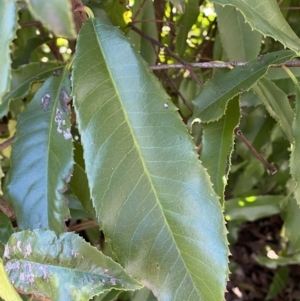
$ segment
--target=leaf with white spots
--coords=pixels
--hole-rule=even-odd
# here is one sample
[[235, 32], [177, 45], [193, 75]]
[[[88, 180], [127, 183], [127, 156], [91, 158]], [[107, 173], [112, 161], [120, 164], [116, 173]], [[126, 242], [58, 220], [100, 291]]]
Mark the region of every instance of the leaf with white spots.
[[5, 268], [13, 285], [18, 289], [27, 294], [31, 294], [38, 299], [42, 298], [48, 298], [54, 301], [67, 301], [71, 300], [82, 301], [86, 301], [94, 296], [110, 290], [134, 290], [139, 289], [143, 286], [129, 276], [118, 263], [114, 262], [111, 258], [107, 257], [76, 234], [72, 233], [64, 233], [58, 236], [53, 231], [47, 230], [38, 230], [30, 231], [26, 230], [12, 235], [6, 246], [6, 251], [4, 256], [5, 264]]
[[64, 221], [69, 217], [69, 211], [67, 205], [67, 201], [63, 194], [66, 183], [69, 179], [71, 174], [73, 162], [72, 140], [70, 118], [70, 112], [65, 101], [66, 100], [65, 93], [70, 90], [70, 83], [67, 71], [59, 76], [53, 76], [49, 78], [37, 92], [25, 111], [20, 115], [18, 121], [15, 141], [12, 147], [12, 164], [10, 172], [10, 180], [8, 186], [8, 192], [17, 214], [18, 225], [20, 229], [26, 229], [45, 228], [54, 230], [58, 232], [62, 232], [64, 228]]

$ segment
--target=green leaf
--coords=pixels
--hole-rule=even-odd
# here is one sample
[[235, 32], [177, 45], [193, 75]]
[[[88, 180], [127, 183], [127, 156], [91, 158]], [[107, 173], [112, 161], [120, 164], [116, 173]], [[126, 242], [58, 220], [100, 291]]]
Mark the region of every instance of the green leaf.
[[253, 29], [258, 31], [265, 36], [269, 36], [279, 41], [286, 47], [292, 50], [299, 55], [300, 53], [300, 41], [298, 37], [292, 29], [284, 18], [279, 8], [278, 3], [274, 0], [267, 0], [263, 1], [259, 0], [254, 0], [250, 1], [246, 0], [211, 0], [211, 2], [216, 3], [222, 5], [227, 5], [234, 6], [234, 8], [239, 10], [243, 15], [245, 19], [250, 25]]
[[266, 300], [271, 300], [281, 292], [283, 291], [286, 286], [287, 286], [289, 277], [288, 278], [289, 272], [289, 271], [288, 267], [280, 267], [273, 277], [271, 285], [270, 285], [268, 293], [265, 299]]
[[295, 187], [294, 196], [299, 206], [300, 204], [300, 84], [296, 78], [291, 71], [287, 68], [285, 68], [285, 69], [290, 76], [292, 80], [295, 85], [295, 92], [296, 96], [295, 105], [295, 116], [292, 125], [292, 132], [294, 140], [294, 142], [292, 145], [292, 149], [290, 159], [290, 170], [293, 180], [294, 178], [295, 183]]
[[5, 214], [0, 211], [0, 243], [5, 244], [6, 244], [9, 238], [14, 232], [14, 230], [11, 221]]
[[[152, 1], [146, 1], [146, 2], [142, 9], [139, 13], [137, 17], [134, 21], [138, 21], [134, 25], [144, 33], [158, 41], [158, 34], [157, 27], [155, 22], [149, 22], [149, 20], [155, 20], [155, 16], [154, 5]], [[158, 47], [154, 48], [150, 41], [142, 37], [138, 34], [132, 30], [131, 30], [128, 35], [132, 43], [149, 65], [154, 65], [157, 59], [157, 55], [155, 49]], [[132, 13], [134, 17], [139, 8], [143, 1], [141, 0], [136, 0], [132, 9]]]
[[231, 162], [231, 155], [233, 150], [234, 132], [235, 127], [238, 125], [240, 117], [239, 97], [234, 97], [228, 104], [225, 115], [217, 121], [204, 125], [202, 142], [203, 144], [200, 157], [203, 165], [207, 170], [210, 176], [216, 192], [220, 196], [222, 203], [224, 200], [224, 190], [226, 185]]
[[124, 35], [116, 28], [106, 24], [101, 20], [93, 19], [86, 22], [80, 31], [74, 62], [73, 75], [74, 103], [84, 151], [84, 156], [91, 194], [101, 228], [119, 261], [130, 274], [152, 290], [159, 300], [184, 300], [188, 295], [190, 300], [223, 300], [227, 274], [227, 259], [228, 251], [224, 224], [221, 207], [217, 197], [212, 188], [207, 174], [197, 158], [192, 141], [174, 106], [155, 77], [151, 73], [145, 63], [133, 49]]
[[40, 299], [41, 296], [49, 298], [54, 301], [63, 301], [67, 300], [86, 301], [94, 296], [111, 289], [122, 290], [133, 290], [141, 288], [140, 284], [129, 276], [118, 263], [114, 262], [111, 258], [107, 257], [76, 234], [72, 233], [64, 233], [58, 236], [51, 230], [38, 230], [30, 231], [28, 230], [13, 234], [6, 246], [5, 258], [5, 267], [11, 281], [16, 288], [20, 289], [28, 294], [32, 294]]
[[68, 39], [76, 39], [76, 33], [71, 8], [71, 1], [67, 0], [54, 0], [50, 1], [36, 0], [25, 0], [31, 13], [36, 19], [40, 21], [53, 32], [57, 36], [64, 37]]
[[293, 57], [293, 52], [291, 51], [284, 50], [278, 52], [270, 53], [260, 57], [250, 62], [247, 67], [236, 67], [225, 74], [219, 73], [211, 80], [205, 84], [200, 94], [194, 100], [195, 109], [194, 114], [192, 119], [199, 118], [203, 122], [210, 122], [219, 119], [224, 113], [228, 100], [241, 93], [250, 89], [267, 71], [270, 64], [279, 64], [284, 62]]
[[102, 3], [103, 7], [109, 18], [109, 19], [113, 25], [118, 26], [122, 28], [124, 28], [128, 25], [127, 24], [124, 18], [124, 14], [126, 13], [126, 9], [124, 5], [124, 2], [120, 1], [110, 0], [103, 0]]
[[245, 23], [245, 20], [241, 13], [234, 7], [228, 6], [223, 7], [219, 5], [215, 5], [215, 9], [217, 14], [218, 27], [220, 34], [222, 45], [227, 56], [230, 61], [248, 61], [252, 60], [258, 56], [261, 46], [261, 42], [262, 38], [261, 34], [256, 31], [253, 31], [249, 25], [250, 24]]
[[75, 148], [74, 151], [74, 161], [75, 159], [73, 171], [70, 183], [70, 186], [77, 197], [81, 203], [84, 209], [93, 217], [97, 216], [96, 215], [92, 202], [90, 194], [88, 181], [85, 169], [85, 166], [83, 158], [83, 151], [82, 146], [78, 143], [74, 143]]
[[16, 31], [18, 27], [18, 23], [17, 22], [18, 18], [17, 11], [17, 5], [15, 0], [6, 0], [0, 2], [0, 35], [1, 39], [0, 48], [0, 79], [1, 77], [0, 84], [0, 105], [2, 102], [2, 98], [4, 94], [8, 91], [10, 86], [11, 70], [10, 48], [10, 44], [16, 36]]
[[286, 196], [274, 195], [264, 196], [252, 196], [244, 198], [237, 198], [229, 200], [225, 202], [225, 216], [228, 221], [236, 220], [245, 221], [253, 221], [261, 218], [270, 216], [276, 214], [280, 213], [280, 204], [285, 197]]
[[300, 210], [299, 205], [294, 198], [290, 198], [288, 202], [287, 201], [287, 206], [286, 210], [287, 210], [285, 219], [284, 220], [284, 230], [285, 228], [284, 234], [286, 238], [289, 242], [289, 246], [288, 247], [290, 251], [290, 253], [294, 253], [295, 252], [300, 251], [300, 243], [299, 222]]
[[186, 39], [187, 41], [188, 34], [194, 23], [195, 24], [196, 23], [199, 13], [199, 1], [197, 0], [189, 0], [186, 4], [186, 8], [184, 13], [180, 18], [177, 24], [178, 25], [176, 29], [177, 31], [176, 44], [175, 48], [178, 55], [182, 57], [184, 53], [187, 46]]
[[51, 75], [53, 74], [60, 73], [63, 66], [59, 66], [56, 62], [49, 62], [45, 63], [32, 63], [25, 65], [21, 66], [17, 69], [12, 71], [12, 77], [10, 90], [4, 95], [2, 104], [0, 104], [0, 118], [4, 116], [8, 113], [9, 105], [10, 101], [13, 100], [23, 98], [29, 93], [32, 83], [37, 82], [43, 81]]
[[21, 297], [18, 294], [15, 290], [10, 281], [4, 268], [3, 263], [1, 257], [0, 259], [0, 297], [4, 299], [4, 301], [22, 301]]
[[258, 81], [257, 85], [253, 86], [252, 91], [259, 97], [266, 107], [266, 108], [269, 113], [280, 125], [281, 129], [283, 133], [290, 143], [294, 142], [293, 141], [292, 130], [292, 122], [294, 117], [294, 113], [290, 105], [287, 95], [272, 82], [264, 77]]
[[24, 112], [19, 115], [16, 138], [13, 146], [11, 158], [12, 164], [9, 175], [10, 179], [8, 186], [8, 192], [11, 198], [17, 214], [18, 225], [20, 229], [48, 228], [60, 232], [64, 230], [64, 222], [69, 214], [65, 198], [63, 194], [66, 182], [70, 179], [73, 162], [72, 149], [72, 137], [70, 133], [70, 111], [65, 102], [67, 100], [70, 89], [70, 82], [66, 70], [60, 77], [54, 76], [49, 78], [38, 91]]
[[[277, 80], [286, 79], [290, 79], [290, 76], [281, 68], [269, 68], [268, 73], [264, 76], [268, 79], [273, 81]], [[291, 67], [293, 68], [289, 68], [292, 73], [298, 78], [300, 78], [300, 68], [298, 67]]]

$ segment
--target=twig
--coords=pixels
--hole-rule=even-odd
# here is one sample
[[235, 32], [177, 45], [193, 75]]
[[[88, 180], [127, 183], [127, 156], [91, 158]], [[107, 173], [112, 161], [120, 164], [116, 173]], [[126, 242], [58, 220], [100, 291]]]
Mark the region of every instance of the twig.
[[235, 130], [235, 134], [240, 137], [240, 138], [248, 148], [261, 162], [269, 171], [271, 175], [274, 175], [277, 171], [277, 169], [266, 161], [256, 150], [245, 137], [240, 129], [236, 128]]
[[13, 207], [9, 204], [2, 198], [0, 196], [0, 211], [2, 211], [5, 215], [9, 216], [8, 217], [11, 221], [15, 221], [16, 219], [15, 211], [14, 211]]
[[152, 43], [164, 49], [168, 54], [179, 62], [189, 71], [191, 75], [200, 87], [204, 86], [203, 85], [193, 70], [192, 67], [177, 55], [172, 52], [167, 46], [158, 41], [154, 39], [150, 36], [146, 34], [132, 24], [130, 23], [128, 26], [133, 30], [146, 39], [147, 39]]
[[132, 23], [134, 23], [136, 19], [145, 5], [147, 1], [148, 0], [143, 0], [143, 1], [139, 7], [135, 14], [132, 18]]
[[12, 144], [15, 138], [15, 136], [13, 136], [9, 138], [0, 144], [0, 151], [1, 151]]
[[[196, 68], [201, 68], [205, 69], [212, 68], [230, 68], [239, 66], [243, 67], [247, 67], [248, 66], [248, 62], [197, 62], [195, 63], [189, 63], [181, 64], [177, 63], [175, 64], [164, 64], [151, 66], [149, 67], [153, 70], [172, 69], [177, 69], [186, 68], [187, 64], [189, 67]], [[283, 65], [289, 67], [300, 67], [300, 60], [296, 60], [294, 61], [289, 61], [283, 64], [274, 64], [268, 67], [279, 68]]]
[[69, 231], [79, 232], [86, 229], [97, 226], [99, 226], [99, 225], [96, 221], [92, 220], [88, 220], [88, 221], [83, 222], [79, 224], [73, 225], [70, 227], [69, 226]]
[[20, 23], [21, 28], [36, 26], [38, 27], [43, 25], [42, 24], [40, 21], [30, 21], [26, 22]]

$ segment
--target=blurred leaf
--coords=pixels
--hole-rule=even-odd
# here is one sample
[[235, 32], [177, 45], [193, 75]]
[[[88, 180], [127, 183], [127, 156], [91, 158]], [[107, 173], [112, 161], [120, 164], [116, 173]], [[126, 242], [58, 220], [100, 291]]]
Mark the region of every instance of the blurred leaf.
[[53, 31], [55, 35], [60, 37], [64, 37], [68, 39], [76, 39], [76, 33], [71, 8], [71, 2], [68, 0], [54, 0], [50, 1], [36, 0], [25, 0], [31, 13], [36, 19], [40, 21], [52, 31]]
[[18, 27], [18, 23], [17, 6], [16, 1], [12, 0], [6, 0], [4, 1], [0, 1], [0, 35], [1, 39], [0, 48], [0, 79], [1, 77], [0, 84], [0, 105], [2, 102], [2, 98], [4, 94], [8, 91], [10, 87], [11, 69], [10, 49], [10, 45], [13, 40], [16, 36], [16, 31]]
[[[193, 79], [189, 78], [183, 78], [181, 82], [180, 83], [179, 90], [187, 102], [190, 106], [192, 109], [192, 104], [191, 102], [196, 96], [200, 91], [201, 89], [199, 86]], [[186, 117], [190, 116], [192, 112], [190, 108], [188, 108], [181, 98], [181, 97], [178, 96], [178, 105], [181, 115], [185, 116]]]
[[194, 23], [195, 24], [196, 23], [199, 13], [199, 1], [197, 0], [188, 0], [186, 4], [184, 15], [180, 16], [178, 23], [177, 21], [177, 31], [176, 44], [175, 48], [177, 53], [181, 58], [184, 54], [185, 50], [187, 46], [186, 39], [187, 41], [188, 34]]
[[19, 117], [17, 128], [17, 132], [11, 155], [12, 165], [9, 173], [10, 177], [10, 181], [8, 185], [8, 192], [16, 211], [19, 229], [25, 229], [46, 228], [61, 232], [64, 228], [64, 223], [69, 214], [64, 194], [66, 182], [70, 179], [73, 162], [72, 147], [72, 136], [70, 133], [70, 112], [65, 102], [68, 92], [70, 95], [70, 82], [66, 71], [59, 77], [50, 77], [39, 90], [24, 112]]
[[300, 251], [300, 243], [299, 222], [300, 210], [299, 205], [294, 198], [290, 198], [288, 202], [287, 201], [286, 214], [284, 221], [284, 230], [285, 228], [284, 234], [289, 243], [289, 244], [288, 248], [290, 253], [294, 253], [295, 252]]
[[244, 198], [239, 198], [231, 199], [225, 202], [225, 216], [228, 221], [236, 220], [247, 221], [254, 221], [258, 219], [280, 213], [280, 205], [281, 201], [285, 198], [285, 196], [277, 195], [267, 196], [252, 196]]
[[228, 174], [231, 163], [231, 155], [233, 150], [234, 132], [235, 127], [238, 125], [240, 117], [239, 97], [234, 97], [228, 104], [225, 115], [217, 121], [205, 125], [203, 131], [203, 136], [202, 141], [203, 145], [200, 157], [203, 165], [207, 170], [211, 178], [215, 190], [223, 203], [224, 199], [224, 190], [227, 183]]
[[0, 259], [0, 297], [4, 299], [4, 301], [22, 301], [21, 297], [17, 293], [9, 280], [9, 279], [3, 265], [1, 258]]
[[74, 164], [73, 171], [70, 183], [70, 186], [85, 210], [89, 213], [91, 217], [96, 218], [96, 214], [92, 202], [90, 194], [88, 181], [85, 169], [85, 166], [83, 158], [83, 151], [82, 146], [78, 143], [74, 143]]
[[169, 0], [169, 2], [173, 3], [176, 8], [177, 8], [180, 13], [183, 13], [185, 9], [185, 0]]
[[5, 214], [0, 211], [0, 243], [5, 244], [6, 244], [9, 238], [14, 232], [14, 230], [11, 221]]
[[33, 294], [36, 298], [47, 297], [54, 301], [72, 300], [81, 301], [85, 301], [96, 295], [112, 289], [123, 290], [133, 290], [138, 289], [142, 286], [125, 272], [121, 266], [110, 258], [105, 256], [99, 251], [74, 233], [64, 233], [58, 236], [52, 231], [38, 229], [40, 230], [18, 232], [11, 237], [6, 247], [5, 258], [5, 267], [10, 279], [16, 288], [20, 289], [28, 294]]
[[218, 73], [214, 78], [206, 83], [200, 93], [193, 102], [195, 107], [194, 114], [192, 119], [199, 118], [203, 122], [209, 122], [217, 120], [224, 114], [227, 102], [236, 95], [237, 95], [250, 89], [267, 71], [270, 64], [277, 64], [285, 62], [293, 56], [293, 52], [285, 50], [267, 54], [250, 62], [247, 67], [236, 67], [225, 74], [226, 75]]
[[45, 37], [38, 36], [36, 37], [31, 38], [27, 41], [26, 45], [20, 55], [20, 56], [14, 59], [12, 65], [13, 68], [18, 68], [20, 65], [27, 64], [30, 62], [30, 57], [33, 51], [39, 46], [50, 41], [52, 39], [51, 38], [47, 36]]
[[273, 83], [269, 80], [265, 78], [261, 78], [258, 82], [252, 89], [265, 105], [267, 110], [272, 117], [279, 123], [283, 133], [290, 143], [294, 142], [293, 141], [292, 130], [292, 122], [294, 117], [294, 113], [290, 105], [289, 100], [286, 94], [281, 90]]
[[117, 300], [117, 298], [120, 293], [121, 292], [116, 290], [112, 290], [110, 291], [104, 292], [104, 293], [100, 295], [95, 297], [93, 300], [94, 301], [113, 301]]
[[290, 76], [295, 86], [295, 92], [296, 96], [295, 105], [295, 115], [292, 126], [292, 132], [294, 140], [294, 142], [292, 146], [292, 150], [290, 158], [290, 169], [293, 180], [294, 178], [295, 184], [295, 188], [294, 195], [297, 202], [300, 207], [300, 84], [292, 72], [287, 68], [285, 68], [285, 69]]
[[[154, 5], [152, 1], [147, 1], [143, 8], [139, 13], [137, 17], [134, 21], [138, 23], [133, 24], [138, 28], [144, 33], [158, 41], [158, 34], [157, 27], [155, 22], [149, 22], [149, 20], [155, 20], [155, 16]], [[128, 35], [132, 43], [149, 65], [154, 65], [157, 59], [157, 55], [155, 49], [150, 41], [149, 41], [132, 30], [131, 30]], [[135, 0], [132, 10], [133, 17], [139, 9], [143, 1], [144, 0]]]
[[299, 55], [300, 53], [300, 41], [298, 37], [288, 24], [284, 17], [283, 17], [278, 4], [276, 0], [267, 0], [263, 1], [259, 0], [254, 0], [250, 1], [246, 0], [210, 0], [214, 3], [222, 5], [228, 5], [233, 6], [241, 12], [246, 20], [250, 25], [254, 29], [258, 31], [265, 36], [269, 36], [276, 40], [280, 41], [284, 46], [292, 50]]
[[110, 0], [102, 0], [101, 2], [104, 8], [104, 9], [108, 16], [110, 20], [113, 25], [118, 26], [124, 29], [127, 25], [124, 16], [126, 12], [126, 9], [123, 2], [122, 1]]
[[73, 70], [74, 101], [84, 152], [84, 156], [91, 194], [101, 228], [120, 262], [130, 274], [152, 290], [159, 300], [184, 300], [188, 294], [190, 300], [222, 300], [224, 292], [227, 274], [227, 257], [226, 234], [220, 204], [212, 188], [207, 174], [199, 162], [191, 139], [174, 106], [146, 65], [135, 52], [125, 37], [117, 28], [108, 25], [97, 19], [90, 19], [84, 25], [79, 36]]
[[281, 292], [282, 292], [285, 287], [287, 286], [288, 282], [288, 277], [289, 271], [288, 267], [282, 267], [278, 269], [273, 277], [273, 279], [271, 285], [270, 285], [268, 293], [265, 299], [266, 300], [271, 300]]
[[157, 301], [157, 299], [153, 294], [148, 288], [145, 287], [140, 290], [138, 290], [132, 293], [133, 295], [131, 299], [133, 301]]
[[86, 212], [81, 203], [77, 198], [76, 196], [70, 193], [66, 193], [66, 196], [68, 200], [68, 205], [70, 210], [71, 218], [74, 219], [88, 219], [92, 216]]
[[[290, 81], [290, 76], [281, 68], [270, 68], [265, 76], [265, 78], [266, 78], [273, 81], [276, 80], [285, 79], [289, 79]], [[296, 76], [294, 77], [300, 78], [300, 69], [299, 67], [295, 67], [293, 68], [289, 68], [291, 72]]]
[[223, 7], [216, 4], [215, 8], [217, 15], [218, 26], [223, 47], [225, 52], [227, 56], [230, 61], [249, 61], [255, 59], [258, 55], [260, 51], [262, 38], [261, 34], [256, 31], [252, 30], [249, 24], [245, 23], [245, 20], [241, 13], [232, 6], [227, 6]]
[[271, 269], [274, 269], [280, 266], [295, 265], [299, 265], [300, 263], [300, 253], [294, 253], [294, 254], [286, 256], [278, 256], [278, 258], [276, 259], [271, 259], [267, 257], [260, 256], [258, 257], [254, 257], [255, 260], [260, 264]]
[[23, 98], [29, 93], [32, 83], [37, 82], [43, 81], [47, 78], [54, 73], [60, 73], [63, 66], [59, 66], [56, 62], [49, 62], [45, 63], [31, 63], [26, 65], [20, 66], [17, 70], [12, 70], [12, 75], [10, 91], [6, 93], [3, 98], [3, 102], [0, 106], [0, 119], [8, 113], [9, 105], [9, 101], [16, 99]]

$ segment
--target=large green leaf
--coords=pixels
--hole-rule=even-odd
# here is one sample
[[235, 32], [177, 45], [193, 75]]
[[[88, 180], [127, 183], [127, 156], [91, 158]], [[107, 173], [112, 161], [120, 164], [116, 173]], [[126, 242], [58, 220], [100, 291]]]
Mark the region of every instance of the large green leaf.
[[10, 80], [11, 76], [10, 72], [11, 68], [10, 63], [11, 65], [10, 52], [10, 44], [15, 37], [18, 25], [17, 20], [17, 5], [15, 0], [2, 0], [0, 3], [0, 35], [1, 39], [0, 46], [0, 79], [1, 77], [0, 84], [0, 105], [2, 101], [2, 97], [8, 90], [10, 86]]
[[55, 35], [64, 37], [68, 39], [76, 39], [76, 33], [71, 8], [71, 0], [54, 0], [50, 1], [36, 0], [26, 0], [30, 11], [35, 18], [45, 24]]
[[141, 288], [142, 285], [127, 275], [121, 266], [110, 258], [105, 256], [99, 251], [74, 233], [64, 233], [58, 236], [53, 231], [45, 230], [38, 230], [30, 231], [28, 230], [13, 234], [6, 246], [5, 258], [5, 268], [13, 285], [28, 294], [32, 294], [40, 299], [42, 296], [49, 298], [54, 301], [67, 301], [71, 300], [82, 301], [86, 301], [94, 296], [111, 289], [122, 290], [133, 290]]
[[251, 90], [259, 97], [266, 107], [269, 113], [275, 120], [279, 122], [281, 128], [283, 133], [290, 143], [294, 142], [293, 141], [292, 130], [292, 122], [294, 117], [294, 113], [290, 105], [289, 100], [286, 94], [281, 90], [271, 81], [263, 77], [258, 82]]
[[228, 253], [224, 223], [220, 203], [211, 186], [208, 175], [198, 160], [192, 141], [173, 104], [144, 62], [117, 28], [107, 25], [100, 20], [92, 19], [85, 23], [79, 35], [72, 77], [74, 101], [84, 152], [86, 167], [92, 198], [100, 224], [118, 259], [128, 272], [153, 291], [159, 300], [223, 300], [227, 274], [227, 257]]
[[189, 0], [186, 4], [186, 8], [184, 13], [180, 18], [177, 24], [178, 25], [176, 29], [177, 30], [176, 43], [176, 50], [179, 56], [182, 56], [187, 46], [186, 39], [187, 41], [188, 34], [194, 23], [195, 24], [196, 23], [199, 13], [199, 1], [197, 0]]
[[1, 258], [0, 259], [0, 297], [4, 299], [4, 301], [22, 301], [21, 297], [18, 294], [15, 290], [10, 281], [4, 268]]
[[234, 6], [234, 8], [239, 10], [243, 15], [247, 22], [249, 22], [250, 26], [261, 33], [265, 36], [270, 36], [276, 40], [280, 41], [284, 46], [292, 50], [298, 54], [300, 54], [300, 40], [284, 18], [279, 8], [278, 4], [276, 0], [267, 0], [263, 1], [259, 0], [211, 0], [214, 4], [215, 3], [222, 5], [227, 5]]
[[70, 91], [70, 81], [66, 71], [59, 77], [53, 76], [48, 79], [39, 90], [24, 112], [20, 114], [17, 126], [17, 132], [11, 156], [12, 164], [10, 172], [10, 181], [8, 187], [8, 191], [16, 211], [19, 229], [48, 228], [60, 232], [64, 230], [64, 222], [69, 215], [66, 200], [63, 194], [65, 187], [65, 182], [69, 181], [73, 163], [72, 148], [72, 138], [70, 131], [69, 108], [65, 105]]
[[214, 189], [221, 199], [222, 203], [224, 200], [224, 190], [226, 185], [231, 162], [231, 154], [233, 150], [234, 128], [238, 125], [240, 117], [239, 97], [234, 97], [228, 104], [225, 116], [217, 121], [208, 124], [204, 126], [202, 139], [203, 145], [200, 158], [204, 167], [206, 167], [209, 174], [214, 185]]
[[245, 20], [241, 13], [232, 6], [227, 6], [223, 7], [219, 5], [215, 5], [215, 9], [217, 14], [218, 27], [220, 34], [222, 45], [227, 56], [230, 61], [249, 61], [253, 59], [258, 56], [261, 46], [261, 41], [262, 37], [260, 33], [252, 30], [249, 24], [245, 23]]
[[270, 53], [260, 57], [250, 62], [247, 67], [236, 67], [225, 74], [221, 73], [217, 73], [215, 77], [204, 85], [203, 89], [199, 95], [194, 100], [195, 109], [193, 119], [199, 118], [204, 122], [208, 122], [217, 120], [224, 114], [227, 102], [236, 95], [248, 90], [266, 73], [270, 64], [279, 64], [284, 62], [293, 57], [293, 51], [284, 50], [278, 52]]
[[3, 102], [0, 106], [0, 118], [7, 114], [9, 107], [9, 102], [12, 100], [22, 98], [26, 96], [29, 93], [32, 83], [36, 82], [43, 81], [51, 75], [53, 74], [60, 73], [63, 67], [54, 62], [48, 62], [46, 63], [30, 63], [26, 65], [21, 66], [17, 69], [12, 71], [12, 77], [10, 89], [3, 97]]

